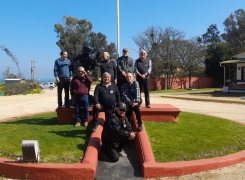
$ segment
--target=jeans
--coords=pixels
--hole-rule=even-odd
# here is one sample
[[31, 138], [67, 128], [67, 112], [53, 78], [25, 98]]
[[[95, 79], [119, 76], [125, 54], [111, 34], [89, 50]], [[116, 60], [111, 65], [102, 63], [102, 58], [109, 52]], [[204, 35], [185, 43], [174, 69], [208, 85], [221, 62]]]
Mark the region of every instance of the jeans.
[[76, 97], [75, 100], [75, 110], [76, 118], [76, 122], [80, 122], [81, 124], [81, 114], [80, 110], [81, 111], [80, 107], [83, 107], [83, 116], [84, 122], [87, 122], [89, 117], [89, 108], [88, 95], [85, 95], [81, 97]]

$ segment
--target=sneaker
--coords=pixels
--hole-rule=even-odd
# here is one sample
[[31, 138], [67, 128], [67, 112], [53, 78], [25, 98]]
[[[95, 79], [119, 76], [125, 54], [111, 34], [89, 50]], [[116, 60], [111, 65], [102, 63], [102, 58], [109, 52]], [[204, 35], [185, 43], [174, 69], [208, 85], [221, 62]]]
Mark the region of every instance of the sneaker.
[[75, 122], [77, 123], [73, 126], [77, 127], [82, 125], [81, 124], [80, 122]]
[[88, 126], [88, 122], [84, 122], [83, 124], [85, 128], [86, 127]]
[[127, 157], [127, 155], [122, 149], [119, 153], [118, 151], [119, 156], [123, 157]]
[[143, 131], [143, 129], [142, 125], [139, 125], [138, 128], [139, 133], [141, 131]]
[[98, 129], [99, 128], [97, 124], [93, 126], [92, 131], [92, 132], [96, 132]]

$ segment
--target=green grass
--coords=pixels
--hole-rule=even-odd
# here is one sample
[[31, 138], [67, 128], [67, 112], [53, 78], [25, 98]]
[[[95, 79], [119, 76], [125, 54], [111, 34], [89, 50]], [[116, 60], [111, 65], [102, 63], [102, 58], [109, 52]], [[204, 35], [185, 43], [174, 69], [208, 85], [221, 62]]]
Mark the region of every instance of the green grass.
[[84, 127], [75, 127], [71, 125], [58, 125], [58, 121], [56, 113], [46, 113], [48, 114], [37, 115], [18, 119], [4, 122], [0, 122], [0, 157], [15, 159], [18, 157], [22, 157], [21, 140], [38, 140], [40, 148], [40, 162], [57, 163], [78, 163], [83, 156], [86, 150], [87, 144], [91, 134], [91, 130]]
[[200, 89], [191, 90], [181, 89], [172, 89], [162, 90], [150, 91], [150, 93], [170, 93], [185, 92], [191, 92], [206, 91], [210, 91], [214, 90], [218, 91], [219, 90], [223, 90], [220, 88], [202, 88]]
[[203, 159], [226, 155], [234, 153], [245, 149], [245, 126], [231, 121], [219, 118], [197, 114], [181, 112], [177, 123], [164, 123], [144, 121], [144, 123], [151, 145], [154, 155], [156, 162], [170, 162], [186, 160], [192, 160]]

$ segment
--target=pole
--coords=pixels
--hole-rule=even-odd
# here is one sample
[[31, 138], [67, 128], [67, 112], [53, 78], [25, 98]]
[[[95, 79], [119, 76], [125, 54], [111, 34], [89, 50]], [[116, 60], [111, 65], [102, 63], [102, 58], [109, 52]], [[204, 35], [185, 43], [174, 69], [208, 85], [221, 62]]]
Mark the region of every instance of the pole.
[[120, 25], [119, 18], [120, 20], [119, 15], [119, 0], [116, 0], [116, 4], [117, 14], [117, 58], [118, 58], [120, 54], [119, 55], [120, 47]]

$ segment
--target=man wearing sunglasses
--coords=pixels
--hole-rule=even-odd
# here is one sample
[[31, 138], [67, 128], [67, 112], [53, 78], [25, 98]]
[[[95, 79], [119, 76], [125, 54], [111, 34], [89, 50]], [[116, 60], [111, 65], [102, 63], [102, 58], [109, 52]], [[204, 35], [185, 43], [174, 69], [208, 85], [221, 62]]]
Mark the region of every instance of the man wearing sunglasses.
[[88, 126], [89, 110], [88, 93], [88, 89], [93, 81], [92, 79], [85, 70], [84, 68], [80, 66], [77, 71], [78, 73], [79, 74], [72, 79], [70, 89], [71, 97], [75, 99], [75, 108], [76, 122], [75, 127], [80, 126], [81, 124], [81, 118], [80, 107], [83, 107], [83, 111], [84, 117], [83, 124], [86, 128]]
[[145, 100], [145, 104], [147, 108], [151, 108], [150, 103], [149, 91], [150, 81], [150, 75], [152, 68], [152, 64], [151, 60], [147, 58], [147, 54], [145, 50], [141, 50], [140, 54], [140, 58], [135, 61], [135, 65], [134, 68], [136, 75], [136, 80], [137, 80], [139, 84], [140, 90], [141, 91], [143, 85], [144, 90]]
[[115, 112], [107, 119], [106, 120], [103, 127], [102, 136], [102, 145], [100, 149], [100, 153], [101, 152], [106, 156], [113, 162], [117, 162], [119, 160], [119, 156], [127, 156], [123, 150], [123, 149], [129, 142], [129, 140], [133, 140], [137, 133], [132, 131], [132, 128], [130, 123], [125, 115], [126, 111], [126, 104], [122, 102], [120, 102], [116, 107]]
[[138, 124], [138, 130], [141, 131], [143, 130], [142, 124], [141, 113], [139, 108], [140, 102], [140, 92], [139, 83], [136, 81], [134, 81], [134, 77], [132, 73], [127, 73], [126, 76], [127, 82], [123, 84], [122, 88], [123, 98], [123, 99], [127, 106], [127, 110], [126, 115], [129, 121], [131, 121], [132, 115], [132, 111], [136, 112], [135, 113]]

